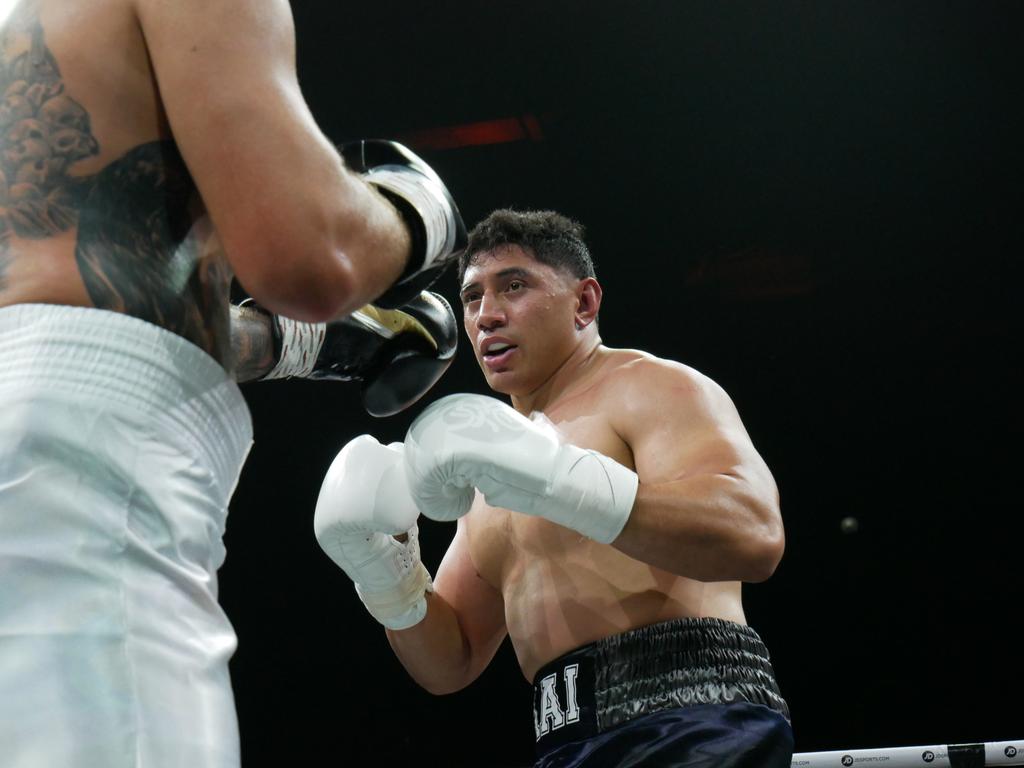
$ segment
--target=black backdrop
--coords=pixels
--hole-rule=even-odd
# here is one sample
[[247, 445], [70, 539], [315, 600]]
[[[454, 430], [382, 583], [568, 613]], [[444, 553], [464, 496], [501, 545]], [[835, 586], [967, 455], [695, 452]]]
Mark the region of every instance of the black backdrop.
[[[791, 708], [799, 751], [1020, 738], [1024, 731], [1020, 662], [1022, 632], [1019, 365], [1017, 330], [1022, 192], [1022, 33], [1011, 2], [541, 2], [495, 3], [463, 0], [359, 4], [306, 0], [294, 3], [302, 87], [323, 129], [336, 141], [365, 137], [422, 137], [430, 129], [532, 114], [543, 139], [421, 151], [449, 183], [471, 225], [495, 207], [555, 208], [585, 223], [605, 293], [601, 328], [606, 344], [639, 348], [689, 363], [729, 390], [780, 486], [788, 538], [786, 558], [771, 581], [744, 588], [749, 620], [766, 639]], [[398, 440], [419, 409], [382, 421], [362, 414], [355, 385], [275, 381], [245, 386], [257, 439], [232, 505], [220, 594], [241, 638], [233, 666], [245, 765], [523, 766], [533, 754], [529, 694], [507, 642], [481, 680], [457, 695], [433, 698], [409, 681], [343, 575], [318, 549], [310, 526], [322, 474], [342, 444], [363, 431]], [[466, 348], [434, 394], [487, 390]], [[425, 561], [436, 569], [452, 529], [428, 521], [421, 526]], [[854, 533], [840, 528], [846, 516], [860, 523]], [[442, 289], [455, 298], [453, 278]]]

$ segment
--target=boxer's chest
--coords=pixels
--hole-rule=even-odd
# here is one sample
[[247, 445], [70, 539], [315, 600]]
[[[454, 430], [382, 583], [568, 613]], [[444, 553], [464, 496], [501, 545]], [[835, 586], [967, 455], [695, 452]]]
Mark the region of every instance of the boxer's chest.
[[[505, 592], [522, 574], [525, 566], [536, 568], [547, 562], [559, 561], [564, 564], [581, 557], [593, 561], [593, 548], [604, 548], [574, 531], [540, 518], [482, 504], [471, 514], [467, 528], [471, 555], [478, 571], [489, 583]], [[587, 398], [568, 406], [549, 411], [549, 417], [566, 442], [600, 452], [631, 468], [633, 461], [630, 449], [612, 427], [602, 403], [596, 398]], [[524, 580], [519, 586], [527, 587]]]

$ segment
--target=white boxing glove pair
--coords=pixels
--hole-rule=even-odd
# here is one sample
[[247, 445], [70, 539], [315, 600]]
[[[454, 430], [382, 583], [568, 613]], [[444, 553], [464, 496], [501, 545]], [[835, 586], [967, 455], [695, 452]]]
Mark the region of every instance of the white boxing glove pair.
[[[322, 549], [349, 575], [372, 616], [394, 630], [414, 625], [425, 615], [425, 592], [431, 590], [430, 578], [419, 559], [415, 521], [419, 511], [433, 520], [451, 521], [469, 512], [477, 488], [490, 505], [545, 518], [605, 544], [618, 537], [632, 509], [638, 486], [637, 474], [600, 453], [561, 442], [552, 426], [527, 419], [506, 404], [490, 397], [463, 394], [446, 397], [430, 405], [409, 427], [403, 451], [400, 444], [385, 447], [369, 436], [362, 436], [347, 444], [330, 468], [317, 504], [314, 527]], [[390, 535], [409, 531], [408, 541], [400, 543]]]

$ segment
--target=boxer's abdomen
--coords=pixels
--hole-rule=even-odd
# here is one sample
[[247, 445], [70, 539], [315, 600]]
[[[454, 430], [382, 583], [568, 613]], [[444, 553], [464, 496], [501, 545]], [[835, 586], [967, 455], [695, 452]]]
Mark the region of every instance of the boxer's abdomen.
[[739, 582], [704, 583], [682, 578], [632, 559], [610, 546], [600, 544], [546, 520], [484, 506], [470, 515], [468, 533], [473, 560], [481, 576], [503, 594], [507, 630], [525, 676], [530, 680], [538, 667], [569, 651], [612, 634], [676, 618], [713, 617], [745, 624]]
[[632, 559], [612, 548], [586, 539], [575, 533], [545, 521], [518, 516], [512, 522], [512, 537], [520, 544], [503, 580], [507, 627], [524, 673], [529, 680], [539, 666], [575, 648], [616, 633], [676, 618], [710, 616], [744, 623], [739, 583], [706, 584], [673, 575]]

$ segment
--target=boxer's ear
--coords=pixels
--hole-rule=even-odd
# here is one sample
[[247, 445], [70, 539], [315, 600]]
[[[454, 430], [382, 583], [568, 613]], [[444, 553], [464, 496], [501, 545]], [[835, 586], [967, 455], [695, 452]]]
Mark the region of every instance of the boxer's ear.
[[595, 320], [599, 312], [603, 294], [602, 289], [598, 281], [592, 277], [586, 277], [579, 281], [576, 288], [577, 306], [575, 314], [576, 328], [582, 330]]

